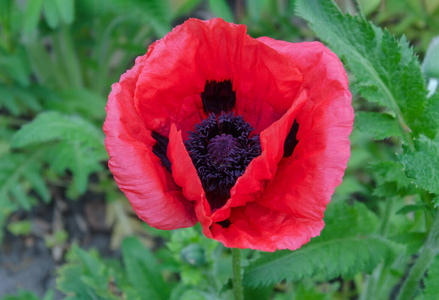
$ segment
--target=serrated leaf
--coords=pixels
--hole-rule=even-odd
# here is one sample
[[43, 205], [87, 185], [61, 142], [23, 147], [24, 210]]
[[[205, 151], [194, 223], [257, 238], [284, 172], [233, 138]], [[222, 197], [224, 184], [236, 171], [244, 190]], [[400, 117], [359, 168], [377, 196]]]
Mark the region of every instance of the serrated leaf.
[[439, 194], [439, 139], [431, 140], [424, 136], [420, 136], [420, 138], [415, 140], [415, 150], [407, 150], [404, 154], [400, 156], [400, 160], [404, 167], [408, 177], [413, 178], [415, 184], [432, 193]]
[[76, 190], [79, 194], [83, 194], [87, 190], [88, 179], [89, 175], [94, 172], [101, 171], [102, 167], [100, 161], [106, 159], [107, 155], [104, 149], [99, 148], [95, 149], [89, 147], [85, 147], [77, 142], [73, 141], [62, 141], [46, 152], [46, 159], [54, 170], [59, 174], [63, 174], [66, 170], [70, 170], [73, 174], [73, 183]]
[[368, 100], [391, 109], [396, 116], [401, 131], [406, 133], [411, 132], [419, 134], [423, 128], [421, 115], [423, 114], [426, 103], [426, 91], [418, 62], [404, 37], [398, 40], [387, 31], [382, 30], [358, 16], [344, 15], [332, 0], [299, 0], [296, 9], [297, 14], [307, 20], [310, 26], [317, 34], [321, 38], [328, 43], [331, 49], [346, 62], [357, 80], [355, 84], [361, 95]]
[[169, 291], [167, 288], [155, 258], [149, 250], [143, 246], [139, 240], [135, 238], [126, 238], [122, 244], [122, 252], [123, 260], [129, 280], [139, 293], [146, 299], [169, 299]]
[[[102, 170], [101, 161], [108, 158], [103, 143], [103, 134], [91, 123], [79, 117], [72, 117], [61, 114], [57, 112], [45, 112], [40, 114], [31, 122], [25, 125], [18, 131], [14, 135], [11, 142], [11, 146], [17, 148], [21, 148], [38, 143], [54, 141], [59, 142], [50, 147], [46, 152], [46, 160], [57, 173], [61, 174], [68, 169], [73, 173], [73, 182], [76, 193], [82, 194], [86, 191], [89, 174]], [[36, 178], [30, 178], [35, 185], [37, 190], [43, 198], [47, 200], [47, 193], [42, 189], [41, 184]]]
[[320, 236], [313, 239], [309, 243], [294, 251], [280, 251], [262, 254], [260, 258], [245, 268], [244, 279], [245, 284], [254, 286], [274, 284], [283, 280], [294, 281], [318, 275], [319, 279], [330, 279], [340, 276], [351, 276], [360, 271], [370, 272], [377, 265], [385, 259], [393, 256], [395, 244], [384, 238], [373, 234], [378, 222], [377, 218], [362, 203], [354, 206], [349, 206], [343, 203], [329, 204], [324, 221], [326, 225]]
[[355, 115], [355, 125], [358, 129], [362, 131], [370, 134], [376, 139], [380, 140], [388, 137], [395, 136], [401, 136], [401, 130], [397, 119], [387, 114], [378, 113], [374, 112], [357, 112]]
[[103, 135], [94, 125], [79, 117], [72, 117], [63, 115], [57, 112], [45, 112], [40, 114], [31, 122], [21, 127], [14, 136], [11, 142], [11, 146], [15, 148], [21, 148], [36, 143], [40, 143], [57, 140], [81, 142], [89, 146], [102, 147], [103, 145]]
[[37, 194], [42, 198], [45, 203], [48, 203], [50, 200], [50, 193], [44, 180], [40, 173], [37, 165], [36, 164], [32, 166], [34, 167], [33, 172], [27, 172], [23, 174], [25, 178], [29, 181], [32, 186]]
[[435, 258], [428, 271], [427, 276], [424, 280], [425, 287], [424, 294], [425, 300], [437, 300], [439, 293], [439, 280], [438, 282], [439, 274], [439, 256], [438, 254]]
[[[31, 209], [31, 199], [26, 195], [24, 184], [29, 176], [41, 176], [41, 167], [40, 163], [37, 159], [41, 154], [41, 150], [36, 149], [32, 154], [27, 156], [23, 154], [14, 153], [5, 155], [0, 158], [0, 207], [6, 212], [8, 207], [12, 201], [16, 202], [23, 208], [27, 210]], [[35, 182], [29, 181], [34, 188], [38, 191], [38, 190], [44, 194], [43, 190], [44, 188], [40, 186], [41, 182], [34, 186]]]
[[423, 117], [422, 115], [423, 134], [431, 138], [435, 137], [438, 131], [439, 125], [439, 93], [436, 93], [428, 99], [428, 101]]
[[92, 299], [102, 300], [107, 299], [120, 299], [119, 295], [114, 295], [110, 287], [113, 281], [120, 282], [114, 277], [119, 277], [121, 272], [116, 272], [102, 261], [99, 256], [91, 252], [87, 252], [74, 245], [67, 255], [68, 262], [59, 269], [59, 276], [57, 280], [57, 288], [70, 296], [64, 298], [69, 300]]
[[412, 180], [407, 177], [403, 170], [403, 166], [397, 162], [391, 161], [382, 161], [377, 163], [371, 164], [370, 167], [375, 173], [378, 177], [378, 182], [391, 182], [395, 183], [398, 189], [405, 188], [412, 184]]

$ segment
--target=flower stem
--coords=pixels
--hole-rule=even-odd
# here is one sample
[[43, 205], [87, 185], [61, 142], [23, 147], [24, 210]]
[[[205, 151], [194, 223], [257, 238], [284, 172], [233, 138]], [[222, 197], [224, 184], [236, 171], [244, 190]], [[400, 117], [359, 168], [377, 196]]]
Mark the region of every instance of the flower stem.
[[419, 285], [420, 280], [423, 278], [426, 271], [430, 266], [433, 260], [439, 251], [439, 210], [437, 210], [435, 219], [425, 244], [416, 262], [413, 266], [408, 276], [404, 282], [400, 290], [398, 295], [397, 300], [408, 300], [412, 298], [416, 290]]
[[233, 274], [233, 286], [234, 296], [235, 300], [243, 300], [242, 278], [241, 269], [241, 253], [240, 249], [236, 248], [232, 248], [231, 250], [232, 254]]
[[[382, 276], [383, 268], [383, 263], [380, 263], [375, 269], [372, 274], [367, 276], [365, 287], [360, 296], [360, 300], [372, 299], [377, 293], [378, 286]], [[388, 233], [389, 226], [392, 209], [393, 208], [394, 198], [389, 198], [385, 200], [385, 207], [381, 221], [380, 228], [380, 235], [386, 237]]]

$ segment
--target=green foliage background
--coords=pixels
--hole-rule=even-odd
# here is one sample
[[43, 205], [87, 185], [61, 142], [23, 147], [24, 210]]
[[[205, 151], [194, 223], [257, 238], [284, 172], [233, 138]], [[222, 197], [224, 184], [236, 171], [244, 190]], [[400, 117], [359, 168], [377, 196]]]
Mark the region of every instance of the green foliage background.
[[[115, 184], [106, 166], [107, 155], [101, 128], [105, 115], [106, 98], [112, 85], [133, 63], [135, 57], [144, 54], [150, 44], [190, 17], [206, 18], [221, 17], [227, 21], [246, 24], [251, 37], [267, 36], [292, 42], [319, 39], [338, 55], [347, 68], [356, 116], [354, 130], [351, 136], [352, 154], [343, 182], [337, 189], [325, 215], [326, 226], [322, 233], [298, 250], [267, 253], [243, 250], [243, 280], [246, 299], [421, 299], [439, 299], [439, 212], [439, 92], [428, 97], [427, 85], [439, 71], [439, 47], [428, 47], [432, 39], [439, 34], [439, 0], [338, 0], [251, 0], [243, 1], [207, 0], [0, 0], [0, 227], [0, 241], [6, 232], [23, 236], [32, 234], [31, 222], [24, 217], [17, 221], [15, 215], [27, 216], [35, 208], [55, 201], [54, 191], [62, 190], [68, 201], [76, 201], [91, 191], [105, 197], [107, 222], [112, 225], [111, 248], [120, 252], [120, 257], [104, 258], [95, 250], [85, 251], [64, 233], [52, 236], [48, 245], [68, 245], [65, 263], [58, 268], [57, 288], [69, 299], [231, 299], [231, 257], [229, 249], [203, 236], [200, 227], [164, 232], [150, 228], [131, 215], [129, 205]], [[41, 299], [32, 291], [19, 290], [16, 295], [4, 295], [3, 299]], [[153, 236], [157, 243], [147, 246], [145, 236]], [[54, 291], [49, 289], [42, 299], [54, 299]]]

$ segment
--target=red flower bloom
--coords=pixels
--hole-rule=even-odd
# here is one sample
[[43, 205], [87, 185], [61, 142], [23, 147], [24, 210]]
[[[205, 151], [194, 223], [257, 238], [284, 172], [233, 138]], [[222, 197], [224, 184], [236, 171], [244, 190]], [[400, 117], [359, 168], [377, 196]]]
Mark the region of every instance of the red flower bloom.
[[151, 226], [161, 229], [173, 229], [192, 226], [199, 220], [206, 236], [222, 242], [225, 246], [273, 251], [277, 249], [296, 249], [320, 233], [324, 225], [323, 214], [335, 188], [341, 181], [350, 153], [349, 138], [354, 118], [347, 78], [342, 65], [335, 54], [317, 42], [295, 44], [266, 38], [254, 39], [247, 35], [245, 26], [227, 23], [220, 19], [205, 21], [191, 19], [149, 47], [147, 54], [137, 58], [134, 67], [122, 76], [120, 82], [113, 85], [107, 106], [107, 118], [104, 125], [106, 136], [106, 147], [110, 155], [109, 166], [120, 188], [126, 195], [138, 216]]

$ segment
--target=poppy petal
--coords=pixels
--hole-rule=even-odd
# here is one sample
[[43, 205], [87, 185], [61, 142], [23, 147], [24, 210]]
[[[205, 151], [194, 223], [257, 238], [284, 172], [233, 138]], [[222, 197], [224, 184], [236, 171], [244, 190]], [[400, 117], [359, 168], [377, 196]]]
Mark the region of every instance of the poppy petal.
[[354, 117], [346, 73], [336, 55], [319, 43], [306, 43], [294, 44], [276, 41], [268, 38], [261, 38], [260, 40], [290, 59], [303, 74], [304, 80], [300, 90], [308, 92], [308, 100], [298, 114], [296, 120], [299, 127], [297, 135], [298, 142], [291, 156], [282, 158], [277, 166], [277, 170], [273, 180], [269, 182], [260, 198], [241, 207], [232, 208], [228, 220], [231, 224], [226, 228], [214, 223], [211, 228], [212, 236], [229, 247], [250, 248], [268, 251], [287, 248], [293, 250], [298, 248], [312, 237], [317, 236], [324, 227], [323, 214], [336, 186], [340, 184], [350, 153], [350, 143], [348, 137], [352, 129]]
[[299, 128], [297, 135], [298, 143], [292, 156], [282, 159], [278, 166], [278, 171], [272, 185], [267, 187], [262, 198], [258, 200], [261, 204], [273, 209], [289, 213], [299, 218], [322, 219], [326, 205], [334, 192], [336, 186], [340, 185], [350, 154], [350, 145], [349, 136], [352, 130], [354, 115], [346, 73], [338, 57], [321, 43], [317, 42], [295, 44], [264, 38], [260, 38], [266, 44], [276, 49], [282, 54], [290, 58], [304, 75], [304, 81], [301, 88], [308, 91], [310, 99], [297, 117]]
[[208, 228], [212, 225], [211, 212], [210, 206], [206, 198], [204, 190], [195, 168], [182, 140], [182, 132], [178, 130], [175, 124], [171, 124], [171, 127], [169, 137], [168, 156], [172, 164], [172, 173], [176, 183], [181, 187], [186, 198], [194, 202], [195, 206], [195, 210], [198, 220], [202, 225], [205, 231], [206, 236], [211, 237]]
[[230, 214], [230, 208], [245, 205], [245, 203], [253, 201], [262, 196], [266, 184], [272, 181], [276, 173], [277, 166], [283, 155], [283, 149], [285, 140], [296, 117], [307, 100], [307, 94], [304, 90], [298, 98], [294, 100], [289, 110], [282, 117], [260, 133], [260, 138], [262, 151], [261, 155], [252, 160], [246, 169], [245, 173], [237, 179], [235, 186], [231, 190], [231, 197], [224, 206], [213, 213], [212, 218], [214, 222], [219, 222], [228, 218]]
[[257, 133], [266, 128], [286, 112], [295, 96], [302, 80], [302, 76], [296, 67], [290, 65], [288, 60], [269, 47], [247, 35], [245, 26], [228, 23], [220, 19], [205, 21], [190, 19], [154, 44], [154, 48], [143, 67], [137, 83], [135, 94], [135, 106], [148, 128], [157, 132], [164, 136], [168, 135], [171, 123], [175, 123], [182, 132], [184, 141], [187, 139], [187, 132], [193, 130], [194, 125], [207, 117], [204, 111], [201, 96], [207, 81], [218, 81], [231, 80], [236, 94], [236, 105], [235, 110], [237, 114], [246, 116], [246, 121], [251, 123]]
[[223, 243], [226, 247], [237, 248], [249, 248], [272, 252], [279, 249], [287, 249], [294, 250], [299, 248], [304, 244], [310, 241], [310, 238], [318, 235], [324, 226], [323, 220], [303, 220], [292, 216], [286, 213], [272, 210], [260, 205], [260, 204], [253, 202], [241, 207], [233, 208], [231, 216], [229, 217], [230, 225], [226, 228], [214, 222], [211, 228], [211, 234], [213, 238]]
[[161, 229], [172, 229], [192, 226], [197, 222], [193, 206], [183, 195], [180, 188], [175, 184], [171, 175], [162, 164], [159, 158], [153, 154], [152, 148], [157, 141], [151, 137], [151, 131], [146, 128], [144, 123], [138, 114], [134, 106], [133, 94], [138, 77], [148, 55], [136, 59], [135, 66], [121, 77], [120, 82], [113, 85], [106, 108], [107, 116], [104, 126], [104, 131], [106, 135], [105, 144], [110, 157], [109, 166], [120, 189], [125, 193], [137, 215], [151, 226]]

